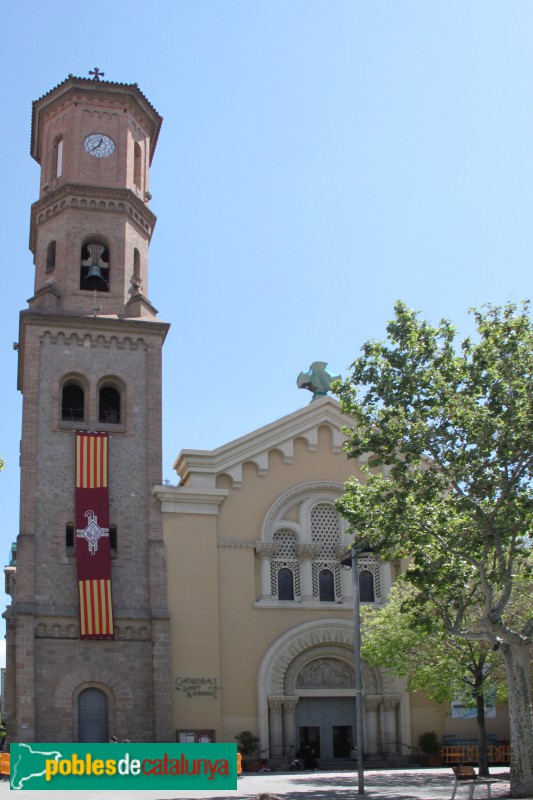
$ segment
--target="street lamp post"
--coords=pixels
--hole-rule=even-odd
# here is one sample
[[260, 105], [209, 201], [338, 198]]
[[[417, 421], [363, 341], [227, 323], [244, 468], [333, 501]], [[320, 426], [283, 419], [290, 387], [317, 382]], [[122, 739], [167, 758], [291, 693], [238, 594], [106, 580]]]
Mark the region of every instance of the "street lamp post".
[[354, 617], [354, 653], [356, 720], [356, 741], [358, 784], [358, 795], [364, 795], [364, 767], [363, 763], [364, 753], [363, 726], [363, 701], [360, 624], [360, 594], [358, 570], [358, 560], [359, 550], [355, 543], [351, 550], [351, 559]]

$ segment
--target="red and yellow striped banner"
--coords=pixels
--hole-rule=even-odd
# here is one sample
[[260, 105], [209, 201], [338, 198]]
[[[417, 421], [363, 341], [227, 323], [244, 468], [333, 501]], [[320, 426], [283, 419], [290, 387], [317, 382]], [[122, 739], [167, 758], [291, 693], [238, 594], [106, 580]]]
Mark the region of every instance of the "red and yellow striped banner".
[[108, 450], [108, 437], [106, 433], [96, 433], [76, 432], [75, 448], [76, 551], [80, 621], [80, 639], [114, 639], [114, 632], [111, 585], [111, 556], [109, 534]]
[[80, 627], [82, 637], [103, 636], [107, 638], [114, 633], [111, 592], [111, 581], [104, 579], [89, 580], [79, 581]]
[[107, 488], [107, 450], [108, 440], [107, 435], [78, 433], [76, 437], [76, 488], [94, 489], [99, 488]]

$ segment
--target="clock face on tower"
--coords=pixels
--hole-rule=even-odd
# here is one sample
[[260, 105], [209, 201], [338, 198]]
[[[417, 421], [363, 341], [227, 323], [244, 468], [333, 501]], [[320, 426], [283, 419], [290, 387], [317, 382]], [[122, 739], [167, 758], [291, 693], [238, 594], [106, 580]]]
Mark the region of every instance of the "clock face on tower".
[[83, 146], [86, 152], [93, 157], [104, 158], [112, 155], [116, 147], [115, 143], [112, 138], [104, 134], [97, 133], [87, 135], [83, 141]]

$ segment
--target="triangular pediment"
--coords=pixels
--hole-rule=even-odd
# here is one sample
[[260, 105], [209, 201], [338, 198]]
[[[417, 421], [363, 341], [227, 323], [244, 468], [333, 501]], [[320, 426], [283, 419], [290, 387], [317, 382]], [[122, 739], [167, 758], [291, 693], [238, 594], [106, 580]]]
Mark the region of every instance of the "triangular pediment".
[[284, 463], [289, 464], [293, 461], [295, 439], [302, 439], [306, 441], [309, 451], [314, 453], [318, 448], [319, 428], [325, 426], [330, 429], [333, 452], [340, 453], [347, 436], [343, 433], [342, 428], [353, 424], [353, 420], [341, 413], [339, 402], [327, 396], [310, 403], [309, 405], [214, 450], [195, 450], [185, 449], [181, 451], [173, 466], [180, 478], [180, 485], [185, 485], [190, 488], [215, 488], [217, 476], [224, 474], [230, 476], [234, 488], [241, 487], [243, 467], [246, 462], [256, 464], [259, 475], [267, 475], [269, 466], [269, 453], [273, 450], [279, 451], [282, 455]]

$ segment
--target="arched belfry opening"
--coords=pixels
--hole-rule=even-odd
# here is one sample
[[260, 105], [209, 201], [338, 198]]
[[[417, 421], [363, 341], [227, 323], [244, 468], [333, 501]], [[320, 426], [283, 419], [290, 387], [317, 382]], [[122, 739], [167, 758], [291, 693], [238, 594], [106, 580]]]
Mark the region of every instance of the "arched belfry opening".
[[109, 292], [109, 281], [110, 265], [109, 250], [107, 246], [104, 242], [97, 239], [90, 239], [84, 243], [81, 249], [80, 272], [80, 289], [85, 290], [105, 292]]

